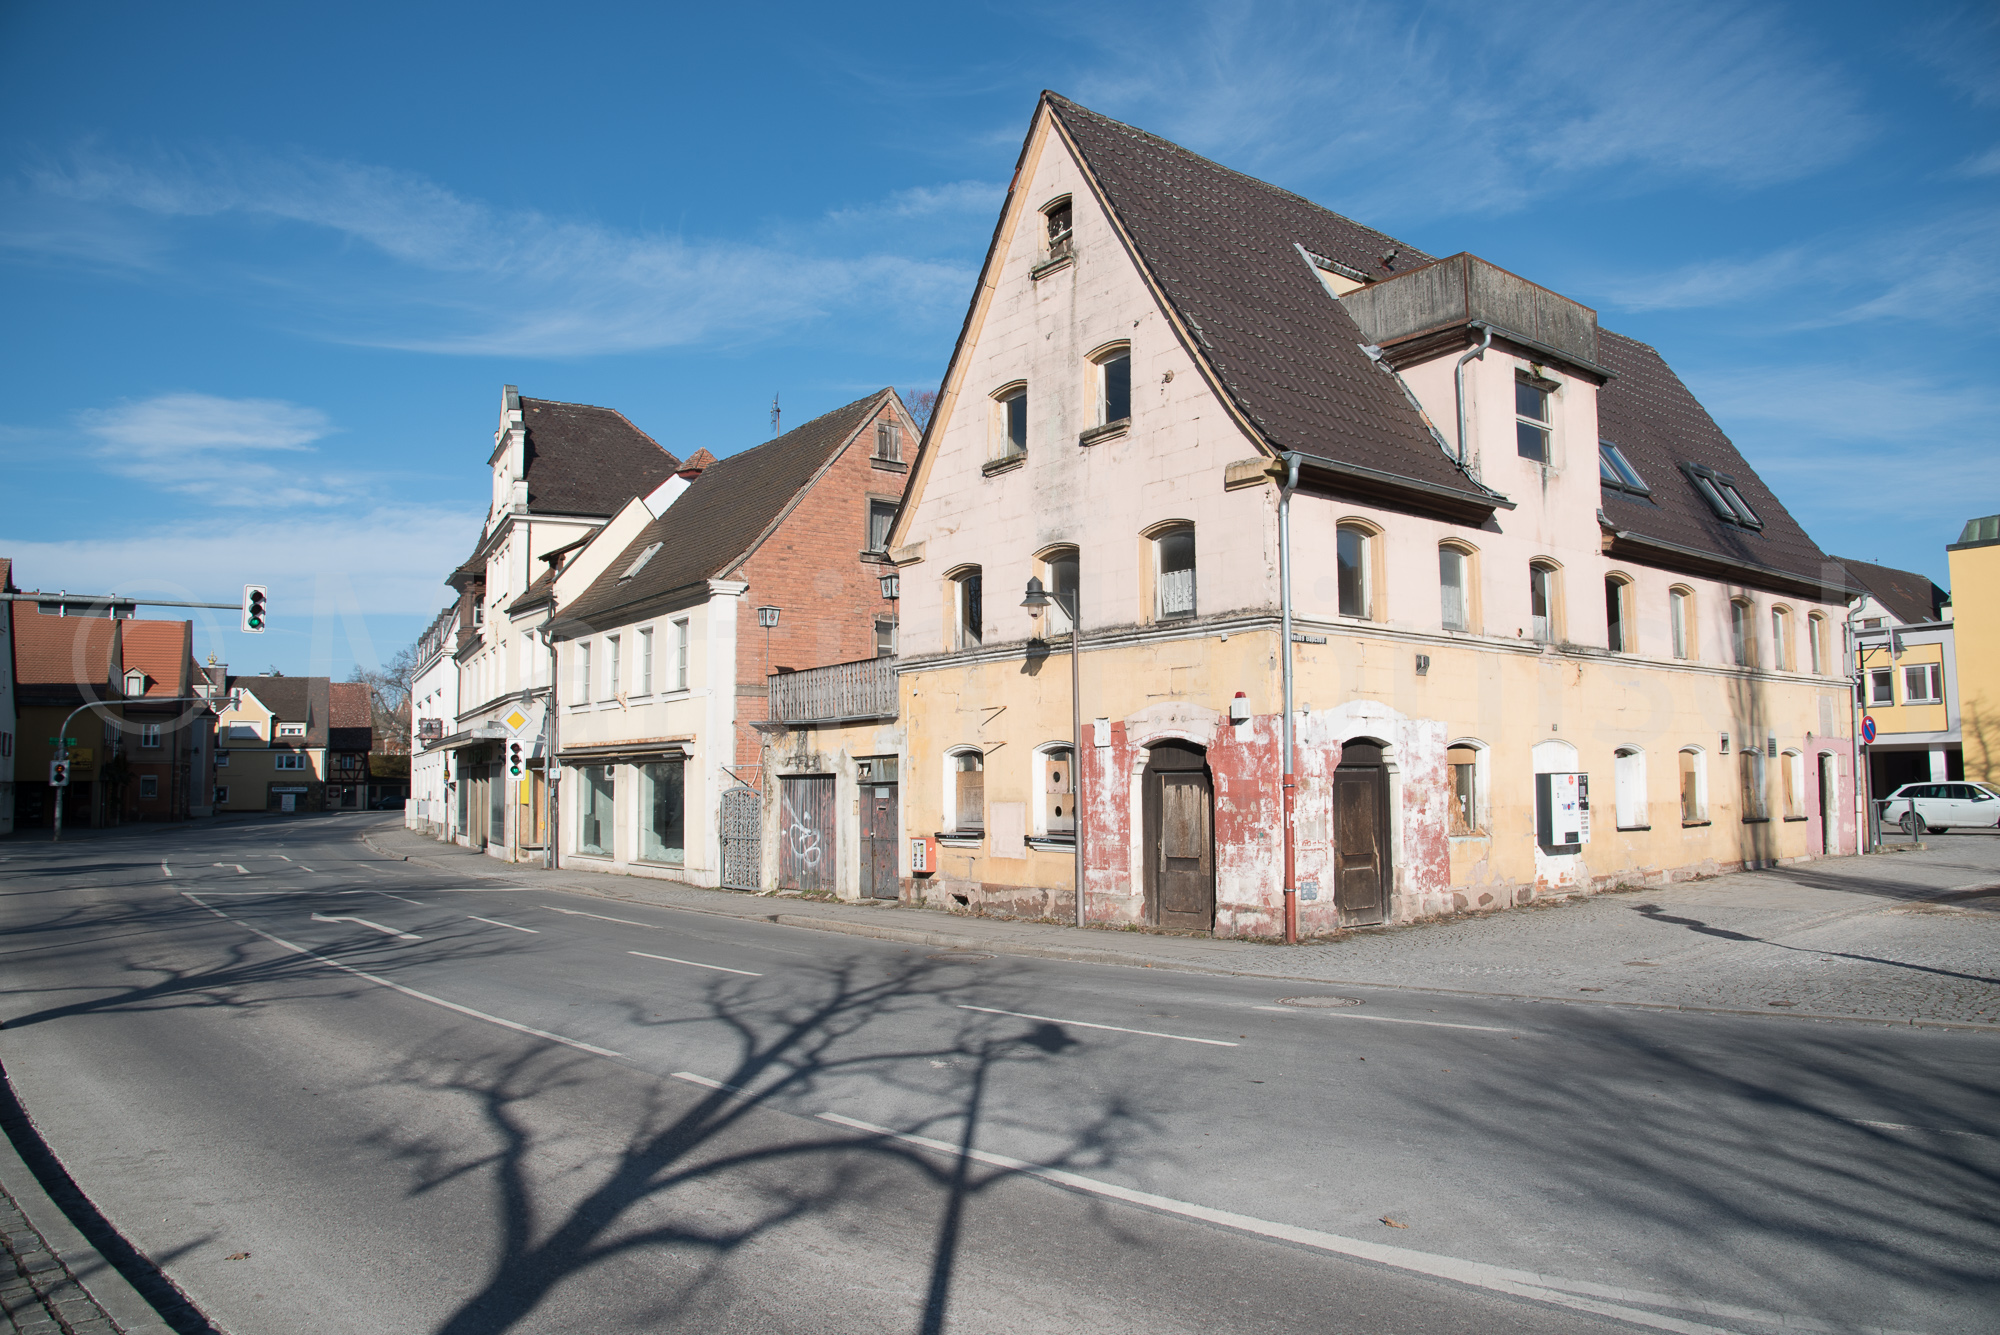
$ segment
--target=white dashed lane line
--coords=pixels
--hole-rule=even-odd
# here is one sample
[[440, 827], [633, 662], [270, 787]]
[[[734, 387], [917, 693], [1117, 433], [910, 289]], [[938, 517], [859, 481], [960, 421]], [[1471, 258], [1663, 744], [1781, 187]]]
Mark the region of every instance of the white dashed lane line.
[[957, 1008], [965, 1010], [1027, 1019], [1069, 1026], [1089, 1028], [1214, 1046], [1235, 1047], [1241, 1045], [1235, 1042], [1196, 1037], [1046, 1016], [985, 1007], [960, 1004]]
[[311, 915], [311, 921], [329, 923], [351, 923], [367, 927], [384, 934], [406, 941], [421, 941], [422, 937], [355, 916], [327, 915], [316, 912]]
[[506, 928], [520, 932], [532, 934], [539, 934], [539, 929], [532, 929], [476, 915], [466, 915], [469, 919], [495, 926]]
[[578, 910], [542, 905], [545, 910], [573, 916], [581, 916], [609, 922], [654, 930], [659, 930], [659, 925], [596, 914]]
[[637, 951], [627, 951], [629, 955], [705, 969], [750, 977], [760, 977], [765, 976], [760, 973], [660, 955]]
[[1486, 1032], [1505, 1033], [1517, 1032], [1509, 1028], [1413, 1019], [1356, 1013], [1349, 1011], [1318, 1010], [1310, 1012], [1282, 1006], [1257, 1006], [1252, 1009], [1264, 1012], [1284, 1013], [1293, 1015], [1310, 1014], [1340, 1019], [1409, 1024]]

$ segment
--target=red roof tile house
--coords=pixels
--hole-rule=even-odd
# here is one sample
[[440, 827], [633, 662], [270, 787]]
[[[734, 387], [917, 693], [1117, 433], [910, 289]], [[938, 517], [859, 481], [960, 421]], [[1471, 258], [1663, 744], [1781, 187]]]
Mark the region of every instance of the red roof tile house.
[[121, 679], [126, 729], [120, 750], [124, 760], [122, 807], [124, 820], [179, 820], [212, 812], [213, 715], [206, 704], [188, 701], [204, 678], [192, 652], [192, 622], [119, 621], [121, 633]]
[[371, 689], [363, 682], [328, 682], [328, 769], [325, 800], [326, 810], [359, 810], [367, 808], [370, 777], [370, 754], [373, 744], [373, 705]]

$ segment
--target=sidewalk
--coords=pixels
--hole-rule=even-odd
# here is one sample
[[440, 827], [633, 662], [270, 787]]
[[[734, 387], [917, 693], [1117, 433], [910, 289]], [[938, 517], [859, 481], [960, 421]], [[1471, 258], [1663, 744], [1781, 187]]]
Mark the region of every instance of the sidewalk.
[[1333, 985], [1380, 986], [1538, 1000], [2000, 1029], [2000, 836], [1937, 835], [1925, 851], [1840, 859], [1344, 935], [1339, 940], [1295, 946], [1067, 927], [874, 904], [839, 903], [703, 889], [650, 879], [519, 866], [385, 824], [361, 836], [379, 852], [471, 878], [562, 889], [612, 899], [944, 948]]

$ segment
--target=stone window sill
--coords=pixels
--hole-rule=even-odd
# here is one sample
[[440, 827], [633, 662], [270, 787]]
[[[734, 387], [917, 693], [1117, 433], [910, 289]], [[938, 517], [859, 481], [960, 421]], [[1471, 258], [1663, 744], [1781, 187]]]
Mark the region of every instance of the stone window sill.
[[1770, 818], [1767, 816], [1746, 816], [1742, 818], [1742, 824], [1757, 824], [1770, 823]]
[[941, 844], [962, 847], [978, 847], [983, 843], [985, 831], [938, 832], [935, 836]]
[[1090, 428], [1080, 433], [1077, 444], [1082, 447], [1087, 447], [1126, 435], [1129, 431], [1131, 423], [1129, 418], [1123, 418], [1116, 421]]
[[990, 477], [1021, 467], [1025, 463], [1026, 451], [1017, 451], [986, 462], [981, 469], [983, 476]]
[[1711, 820], [1703, 819], [1698, 820], [1683, 820], [1682, 825], [1683, 828], [1705, 827], [1712, 824]]
[[1064, 254], [1045, 261], [1033, 267], [1030, 275], [1032, 280], [1038, 281], [1045, 277], [1072, 266], [1074, 262], [1074, 254]]
[[1650, 824], [1644, 825], [1618, 825], [1614, 828], [1620, 832], [1647, 832], [1651, 830]]
[[1788, 816], [1783, 818], [1783, 823], [1806, 822], [1809, 818], [1802, 815], [1800, 816]]
[[910, 465], [902, 461], [885, 459], [878, 457], [871, 457], [870, 466], [874, 469], [898, 473], [907, 473]]
[[1051, 835], [1030, 835], [1026, 841], [1030, 847], [1038, 851], [1073, 851], [1076, 845], [1075, 837], [1056, 834]]

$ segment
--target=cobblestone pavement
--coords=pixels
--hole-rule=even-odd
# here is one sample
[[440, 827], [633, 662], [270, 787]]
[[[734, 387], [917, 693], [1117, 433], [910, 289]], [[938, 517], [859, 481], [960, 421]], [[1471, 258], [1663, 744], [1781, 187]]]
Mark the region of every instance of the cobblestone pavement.
[[0, 1241], [5, 1243], [5, 1274], [0, 1276], [0, 1309], [4, 1309], [5, 1335], [112, 1335], [120, 1329], [79, 1285], [5, 1191], [0, 1190]]
[[1263, 943], [1072, 928], [910, 909], [709, 891], [661, 880], [510, 865], [391, 825], [373, 825], [366, 836], [380, 851], [518, 883], [552, 885], [613, 898], [933, 944], [1115, 963], [1283, 977], [1303, 981], [1431, 988], [1565, 1000], [1851, 1017], [1886, 1021], [2000, 1025], [2000, 832], [1934, 835], [1922, 851], [1842, 858], [1347, 934], [1290, 948]]

